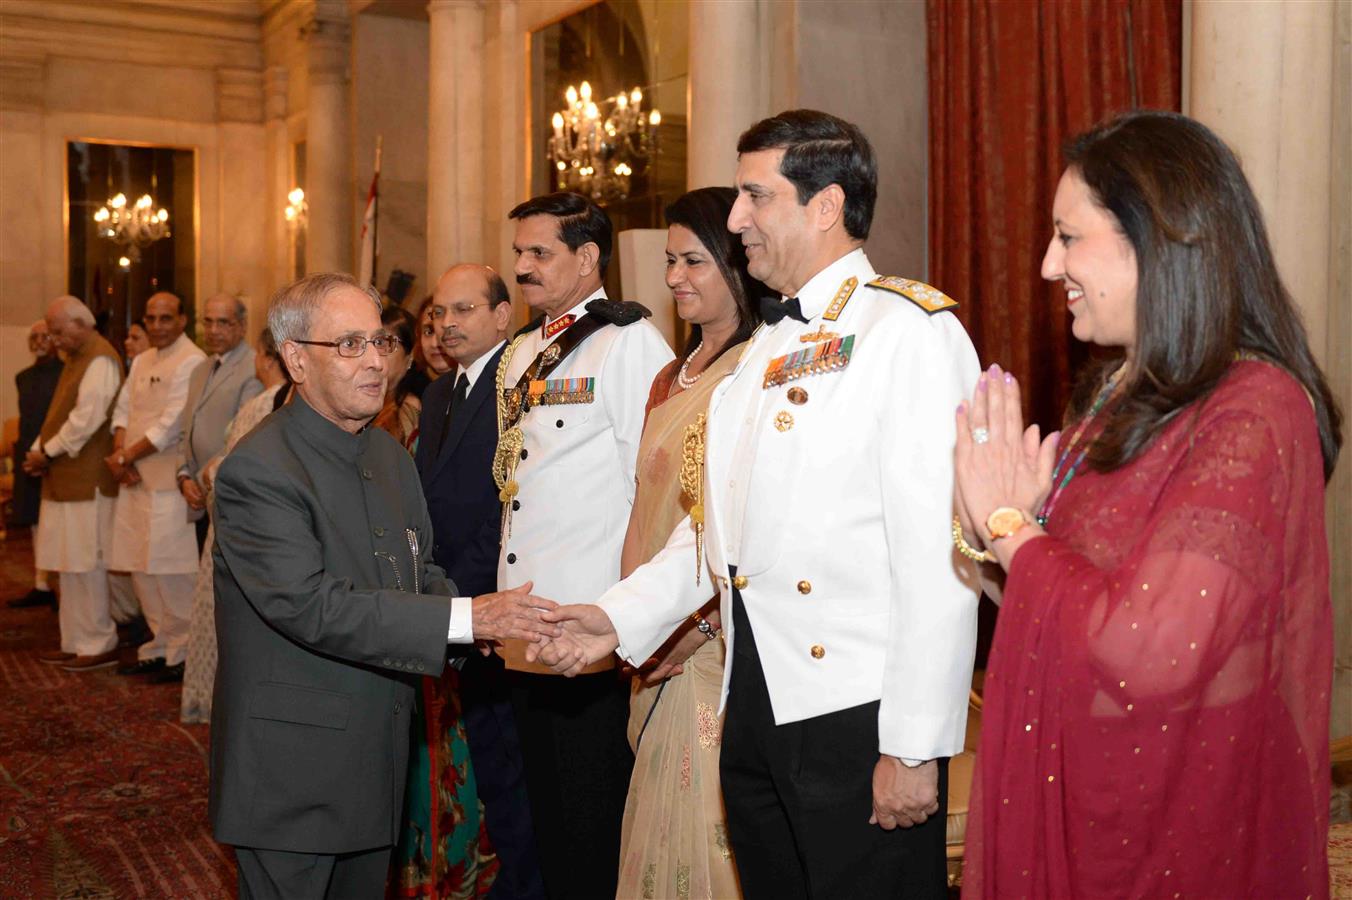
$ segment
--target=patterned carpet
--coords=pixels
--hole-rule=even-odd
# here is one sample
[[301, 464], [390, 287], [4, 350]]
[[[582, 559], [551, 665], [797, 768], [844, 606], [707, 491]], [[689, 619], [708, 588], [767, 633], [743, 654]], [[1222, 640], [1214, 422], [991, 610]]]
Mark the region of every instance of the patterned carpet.
[[[151, 685], [139, 679], [116, 676], [111, 669], [78, 676], [37, 662], [35, 654], [58, 646], [57, 616], [49, 609], [12, 610], [0, 605], [0, 898], [59, 898], [63, 900], [145, 897], [164, 898], [226, 898], [236, 896], [233, 852], [212, 840], [206, 819], [208, 727], [178, 724], [179, 687]], [[31, 547], [27, 534], [13, 532], [0, 543], [0, 601], [22, 594], [31, 586]], [[1337, 809], [1329, 845], [1333, 899], [1352, 900], [1352, 824], [1346, 824], [1346, 810]]]
[[[142, 679], [116, 676], [111, 668], [81, 676], [36, 662], [36, 653], [59, 646], [56, 614], [47, 608], [16, 610], [0, 607], [0, 898], [221, 898], [235, 896], [234, 853], [211, 839], [207, 822], [207, 727], [178, 724], [179, 686], [146, 684]], [[14, 533], [0, 547], [0, 600], [18, 596], [31, 587], [31, 548], [26, 534]]]

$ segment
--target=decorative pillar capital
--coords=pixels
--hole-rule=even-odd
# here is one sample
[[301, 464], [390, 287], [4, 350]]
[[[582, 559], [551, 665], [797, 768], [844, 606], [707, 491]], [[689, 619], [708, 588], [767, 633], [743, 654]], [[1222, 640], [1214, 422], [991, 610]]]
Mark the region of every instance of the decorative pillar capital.
[[0, 108], [27, 111], [41, 111], [45, 105], [45, 55], [39, 54], [10, 53], [7, 46], [5, 55], [0, 58]]
[[483, 0], [428, 0], [427, 9], [430, 18], [439, 14], [453, 13], [458, 10], [483, 10], [486, 4]]
[[233, 68], [220, 68], [216, 70], [217, 80], [217, 117], [219, 121], [257, 123], [263, 120], [263, 73], [256, 70]]
[[264, 117], [269, 120], [285, 118], [288, 112], [289, 98], [288, 90], [289, 84], [289, 72], [285, 66], [268, 66], [263, 73], [263, 95]]
[[300, 36], [305, 45], [306, 63], [311, 83], [325, 83], [346, 82], [349, 76], [349, 44], [350, 26], [346, 20], [321, 16], [317, 7], [315, 16], [301, 26]]

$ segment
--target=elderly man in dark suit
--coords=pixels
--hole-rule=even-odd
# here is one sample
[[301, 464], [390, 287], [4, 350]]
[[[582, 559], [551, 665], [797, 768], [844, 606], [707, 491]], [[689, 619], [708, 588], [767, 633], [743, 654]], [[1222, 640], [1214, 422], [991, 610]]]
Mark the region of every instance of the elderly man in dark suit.
[[[28, 337], [28, 348], [34, 356], [34, 364], [16, 373], [15, 380], [19, 403], [19, 435], [14, 447], [14, 499], [11, 526], [31, 526], [37, 524], [42, 480], [22, 470], [24, 455], [38, 435], [52, 401], [63, 367], [45, 319], [39, 319], [31, 326]], [[53, 604], [56, 596], [50, 587], [47, 572], [37, 567], [33, 589], [23, 596], [8, 602], [10, 607], [25, 607]]]
[[196, 520], [199, 554], [207, 534], [206, 499], [208, 489], [207, 474], [215, 468], [210, 465], [223, 453], [228, 426], [242, 405], [262, 391], [262, 385], [255, 373], [255, 352], [245, 338], [247, 311], [244, 303], [237, 298], [219, 293], [206, 301], [202, 317], [204, 344], [208, 357], [192, 374], [189, 383], [178, 468], [176, 474], [178, 487]]
[[296, 386], [295, 400], [264, 421], [224, 459], [216, 481], [215, 580], [219, 659], [212, 721], [210, 815], [216, 839], [236, 846], [242, 898], [380, 897], [399, 825], [407, 759], [414, 676], [440, 673], [449, 645], [514, 638], [531, 641], [554, 630], [539, 622], [539, 610], [553, 604], [529, 595], [530, 585], [471, 598], [462, 596], [430, 560], [432, 530], [413, 461], [387, 433], [367, 427], [383, 403], [386, 360], [395, 340], [381, 327], [379, 299], [346, 275], [315, 273], [280, 290], [269, 307], [269, 325]]
[[[501, 505], [491, 469], [498, 438], [495, 397], [496, 372], [504, 349], [511, 316], [510, 294], [500, 275], [490, 267], [464, 263], [450, 268], [436, 284], [430, 316], [442, 346], [457, 367], [425, 390], [416, 462], [428, 504], [434, 535], [433, 559], [462, 590], [473, 594], [495, 590], [500, 541]], [[521, 750], [501, 658], [466, 652], [460, 677], [461, 705], [479, 796], [483, 803], [489, 835], [502, 865], [491, 897], [516, 900], [544, 897], [522, 764]]]

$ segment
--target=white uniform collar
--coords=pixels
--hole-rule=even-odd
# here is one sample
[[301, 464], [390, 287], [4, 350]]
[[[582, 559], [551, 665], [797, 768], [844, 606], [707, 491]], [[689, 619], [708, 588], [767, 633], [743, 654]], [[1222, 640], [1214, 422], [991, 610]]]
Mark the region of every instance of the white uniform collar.
[[562, 332], [557, 333], [551, 337], [544, 337], [551, 324], [571, 314], [576, 320], [586, 313], [585, 306], [593, 300], [606, 298], [605, 288], [601, 287], [563, 314], [552, 320], [547, 317], [540, 327], [540, 333], [544, 341], [548, 342], [558, 337]]
[[842, 256], [811, 277], [800, 289], [797, 296], [803, 316], [810, 320], [822, 314], [839, 289], [842, 281], [851, 276], [855, 276], [861, 281], [871, 280], [876, 274], [863, 250], [860, 246]]

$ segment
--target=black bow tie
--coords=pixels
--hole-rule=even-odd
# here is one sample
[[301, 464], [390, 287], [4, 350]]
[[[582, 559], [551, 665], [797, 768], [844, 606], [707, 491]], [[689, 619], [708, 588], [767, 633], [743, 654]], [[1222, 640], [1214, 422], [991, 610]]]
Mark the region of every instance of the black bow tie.
[[798, 298], [778, 298], [771, 296], [761, 297], [760, 310], [763, 319], [769, 325], [774, 325], [787, 316], [806, 324], [808, 320], [803, 315]]

